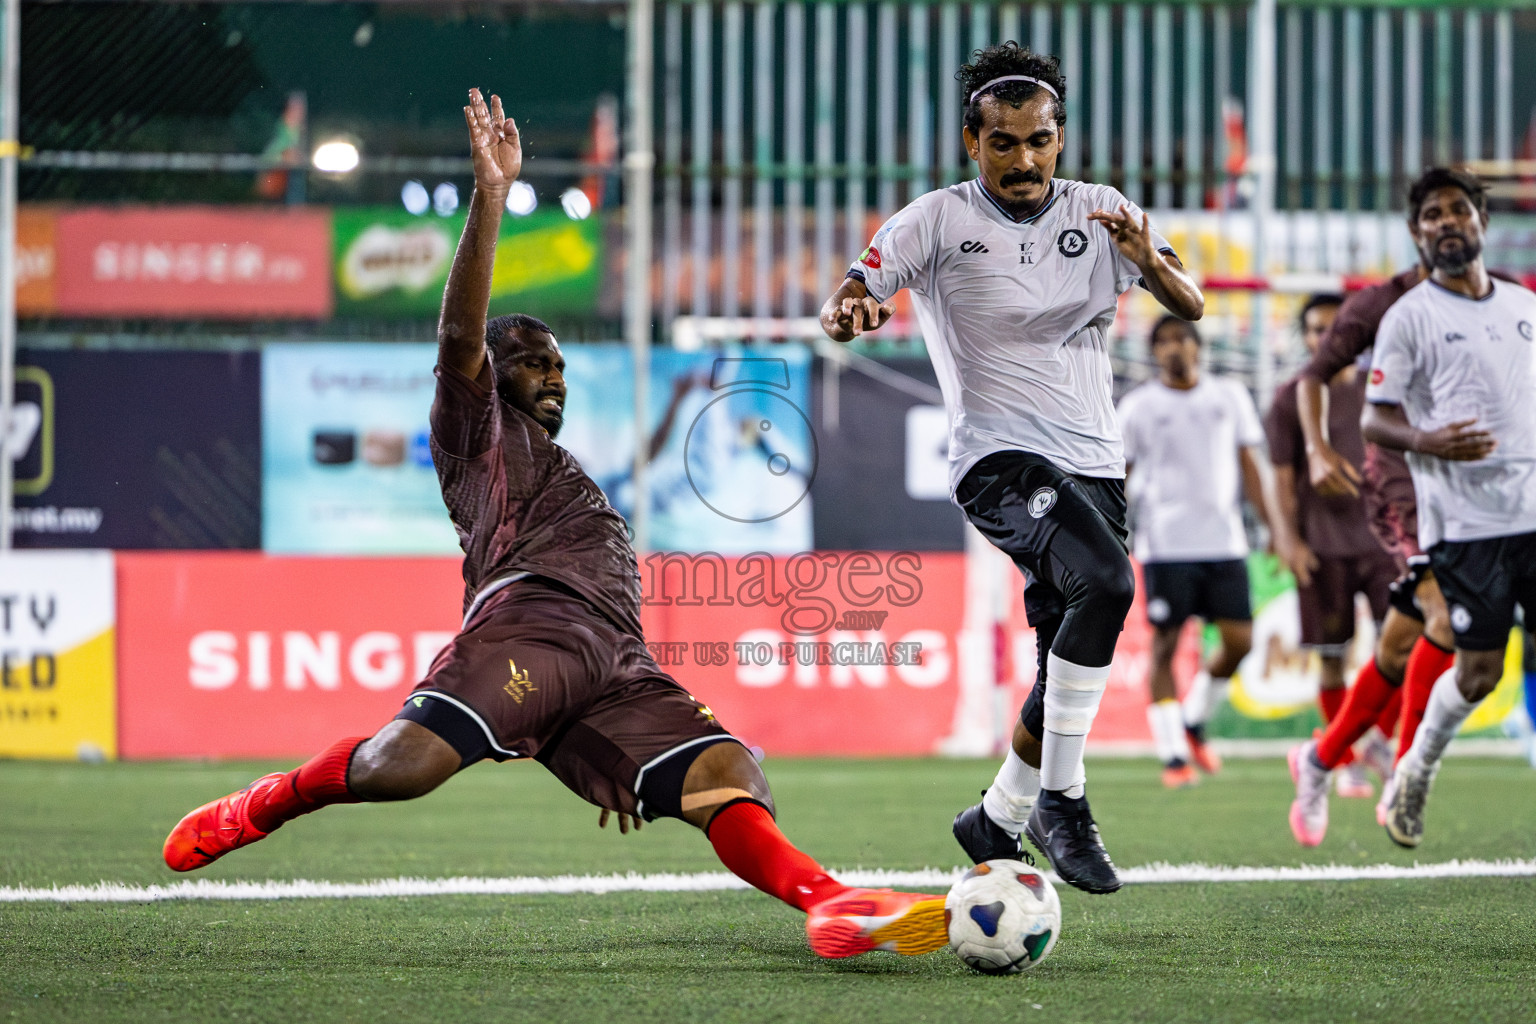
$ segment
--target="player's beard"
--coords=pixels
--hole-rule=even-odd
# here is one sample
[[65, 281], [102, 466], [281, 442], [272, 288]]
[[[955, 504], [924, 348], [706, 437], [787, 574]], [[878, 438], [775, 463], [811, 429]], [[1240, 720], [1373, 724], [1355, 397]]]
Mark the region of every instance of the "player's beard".
[[[1463, 277], [1482, 252], [1482, 246], [1472, 239], [1460, 234], [1448, 234], [1436, 239], [1430, 254], [1432, 266], [1452, 277]], [[1442, 243], [1453, 238], [1462, 244], [1447, 249]]]

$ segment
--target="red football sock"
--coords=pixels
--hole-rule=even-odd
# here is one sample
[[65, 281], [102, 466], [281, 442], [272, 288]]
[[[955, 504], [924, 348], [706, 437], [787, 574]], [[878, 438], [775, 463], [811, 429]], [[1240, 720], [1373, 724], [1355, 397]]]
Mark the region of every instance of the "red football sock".
[[802, 911], [845, 890], [846, 886], [832, 878], [814, 860], [791, 844], [778, 828], [773, 818], [761, 804], [743, 801], [729, 806], [715, 815], [708, 828], [707, 835], [722, 863], [736, 875], [760, 890]]
[[1343, 704], [1317, 743], [1317, 759], [1324, 768], [1331, 770], [1344, 761], [1352, 746], [1375, 722], [1397, 687], [1382, 674], [1373, 658], [1360, 671]]
[[1424, 716], [1431, 692], [1437, 679], [1454, 664], [1454, 652], [1445, 650], [1425, 636], [1421, 636], [1410, 653], [1405, 675], [1404, 694], [1399, 720], [1399, 734], [1396, 759], [1400, 760], [1412, 744], [1418, 728]]
[[286, 774], [283, 778], [250, 801], [248, 811], [251, 822], [258, 830], [269, 833], [287, 821], [330, 804], [363, 802], [348, 789], [347, 776], [351, 758], [357, 747], [370, 737], [354, 737], [339, 741], [304, 764]]
[[[1338, 715], [1347, 697], [1348, 689], [1343, 687], [1335, 689], [1323, 689], [1319, 691], [1319, 706], [1325, 725], [1332, 722]], [[1354, 759], [1353, 749], [1347, 749], [1340, 761], [1340, 765], [1352, 763]]]
[[1396, 729], [1400, 715], [1403, 698], [1403, 688], [1401, 686], [1393, 689], [1391, 698], [1377, 720], [1376, 726], [1386, 738], [1391, 739]]

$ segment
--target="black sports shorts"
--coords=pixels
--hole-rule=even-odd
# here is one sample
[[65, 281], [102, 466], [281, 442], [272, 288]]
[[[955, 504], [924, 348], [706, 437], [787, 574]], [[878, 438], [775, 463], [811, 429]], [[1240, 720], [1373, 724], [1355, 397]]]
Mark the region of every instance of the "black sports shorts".
[[1448, 606], [1456, 648], [1473, 651], [1503, 650], [1515, 621], [1516, 604], [1525, 610], [1528, 619], [1536, 605], [1536, 532], [1501, 537], [1466, 541], [1442, 541], [1429, 551], [1434, 573]]
[[1398, 575], [1396, 560], [1386, 551], [1374, 546], [1368, 553], [1355, 556], [1317, 556], [1319, 563], [1308, 586], [1297, 585], [1302, 645], [1315, 648], [1324, 656], [1339, 656], [1355, 634], [1355, 596], [1362, 593], [1367, 599], [1373, 619], [1379, 624], [1387, 613], [1392, 586]]
[[1391, 583], [1389, 590], [1389, 606], [1404, 615], [1421, 623], [1425, 621], [1424, 613], [1417, 603], [1417, 589], [1425, 580], [1434, 578], [1429, 556], [1420, 555], [1415, 557], [1408, 564], [1407, 571]]
[[[1043, 564], [1052, 559], [1052, 541], [1062, 529], [1070, 531], [1074, 556], [1084, 564], [1069, 567], [1081, 577], [1130, 573], [1124, 479], [1080, 476], [1065, 472], [1047, 459], [1032, 453], [1008, 450], [987, 454], [965, 474], [956, 489], [956, 500], [973, 524], [997, 547], [1010, 556], [1025, 578], [1024, 600], [1027, 619], [1036, 631], [1038, 669], [1036, 681], [1021, 711], [1021, 720], [1035, 737], [1042, 738], [1047, 657], [1069, 610], [1063, 592], [1046, 578], [1063, 567]], [[1089, 655], [1064, 650], [1061, 655], [1082, 664], [1107, 664], [1124, 622], [1095, 621], [1093, 616], [1079, 616], [1074, 626], [1075, 639], [1093, 649]]]
[[1246, 562], [1242, 559], [1181, 562], [1149, 562], [1143, 564], [1147, 615], [1150, 623], [1158, 630], [1178, 629], [1193, 615], [1210, 622], [1218, 620], [1252, 621], [1251, 600]]
[[[475, 722], [484, 740], [484, 755], [498, 760], [531, 757], [542, 763], [570, 789], [597, 806], [650, 818], [660, 814], [677, 816], [682, 778], [673, 770], [712, 743], [735, 740], [716, 719], [712, 711], [661, 670], [641, 640], [619, 630], [575, 592], [553, 581], [531, 576], [492, 595], [437, 658], [399, 716], [430, 727], [466, 756], [462, 730], [433, 724], [453, 719], [451, 715], [423, 716], [426, 702], [445, 702]], [[657, 777], [668, 780], [665, 786], [647, 785]]]

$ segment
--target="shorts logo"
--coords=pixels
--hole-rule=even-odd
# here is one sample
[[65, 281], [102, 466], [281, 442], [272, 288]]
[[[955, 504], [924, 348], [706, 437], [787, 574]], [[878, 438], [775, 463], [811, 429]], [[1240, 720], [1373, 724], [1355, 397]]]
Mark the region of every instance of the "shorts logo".
[[1156, 597], [1149, 601], [1147, 607], [1148, 620], [1155, 624], [1164, 622], [1168, 619], [1171, 612], [1171, 608], [1167, 600], [1161, 597]]
[[1470, 629], [1473, 623], [1471, 614], [1465, 606], [1456, 605], [1451, 608], [1450, 617], [1454, 632], [1463, 633]]
[[1029, 501], [1029, 512], [1032, 517], [1038, 519], [1042, 517], [1053, 508], [1058, 495], [1054, 489], [1047, 487], [1043, 487], [1034, 492]]
[[1384, 371], [1380, 368], [1373, 368], [1370, 374], [1370, 384], [1379, 386], [1384, 380]]
[[1057, 242], [1058, 249], [1062, 255], [1068, 258], [1075, 258], [1081, 256], [1088, 248], [1088, 239], [1084, 232], [1075, 228], [1069, 228], [1062, 231], [1058, 237]]
[[1517, 327], [1518, 332], [1524, 340], [1531, 341], [1536, 338], [1536, 331], [1530, 321], [1523, 320], [1518, 322]]
[[527, 671], [520, 671], [516, 668], [515, 661], [509, 659], [510, 679], [503, 688], [506, 693], [513, 698], [515, 702], [521, 705], [528, 694], [539, 689], [531, 682]]
[[881, 266], [881, 255], [878, 249], [873, 246], [869, 246], [863, 253], [860, 258], [860, 262], [874, 269], [879, 269]]
[[417, 696], [412, 698], [412, 702], [418, 709], [424, 706], [426, 698], [425, 696]]

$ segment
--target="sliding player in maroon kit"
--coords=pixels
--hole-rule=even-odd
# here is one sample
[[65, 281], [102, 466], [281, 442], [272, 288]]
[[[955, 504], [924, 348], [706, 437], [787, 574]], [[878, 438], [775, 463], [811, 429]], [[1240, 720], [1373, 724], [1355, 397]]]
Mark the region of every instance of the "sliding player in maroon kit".
[[[1298, 412], [1305, 438], [1310, 479], [1318, 494], [1326, 497], [1362, 494], [1377, 539], [1398, 557], [1404, 574], [1396, 584], [1373, 659], [1360, 672], [1343, 706], [1319, 740], [1291, 751], [1290, 766], [1297, 793], [1289, 815], [1293, 834], [1300, 844], [1313, 847], [1323, 840], [1327, 825], [1327, 783], [1329, 773], [1342, 762], [1349, 748], [1388, 710], [1398, 686], [1403, 687], [1396, 759], [1401, 760], [1413, 741], [1436, 681], [1453, 664], [1453, 631], [1446, 605], [1418, 539], [1418, 513], [1412, 477], [1402, 453], [1367, 443], [1364, 476], [1332, 446], [1324, 424], [1326, 383], [1373, 348], [1381, 319], [1397, 300], [1428, 277], [1433, 255], [1420, 247], [1420, 265], [1348, 298], [1315, 356], [1300, 373], [1297, 391]], [[1416, 227], [1422, 203], [1445, 172], [1437, 168], [1426, 172], [1409, 188], [1408, 219], [1410, 230]], [[1390, 784], [1384, 787], [1377, 809], [1378, 822], [1385, 824], [1393, 794]]]
[[440, 320], [436, 395], [431, 414], [431, 444], [442, 492], [464, 549], [465, 609], [463, 629], [439, 656], [396, 718], [370, 737], [345, 738], [292, 772], [270, 774], [185, 816], [166, 840], [164, 858], [173, 870], [190, 871], [264, 837], [289, 820], [330, 804], [408, 799], [423, 796], [475, 761], [532, 757], [601, 811], [600, 826], [615, 812], [621, 833], [659, 816], [679, 818], [703, 830], [725, 866], [752, 885], [806, 913], [810, 947], [823, 957], [845, 957], [876, 949], [921, 954], [947, 945], [942, 896], [848, 888], [790, 843], [775, 826], [770, 789], [754, 757], [701, 704], [658, 667], [645, 646], [640, 624], [640, 576], [624, 522], [570, 454], [555, 444], [566, 396], [561, 351], [547, 325], [524, 314], [486, 320], [500, 213], [523, 160], [517, 128], [493, 95], [489, 109], [474, 89], [466, 109], [477, 183], [448, 281]]

